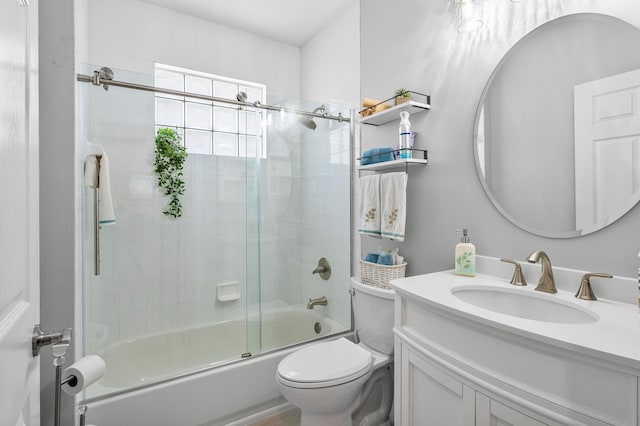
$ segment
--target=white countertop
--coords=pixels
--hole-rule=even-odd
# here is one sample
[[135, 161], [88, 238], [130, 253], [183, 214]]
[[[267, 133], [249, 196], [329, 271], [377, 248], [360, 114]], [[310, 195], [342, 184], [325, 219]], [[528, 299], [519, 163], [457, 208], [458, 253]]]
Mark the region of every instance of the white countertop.
[[[529, 285], [525, 287], [515, 286], [509, 283], [511, 276], [504, 278], [480, 273], [473, 277], [456, 276], [452, 271], [444, 271], [399, 279], [391, 281], [392, 286], [401, 297], [410, 299], [453, 315], [537, 341], [572, 351], [632, 369], [640, 375], [640, 311], [635, 304], [600, 298], [596, 301], [586, 301], [575, 298], [574, 294], [577, 288], [571, 292], [559, 288], [558, 294], [551, 294], [535, 291], [537, 280], [529, 280]], [[478, 286], [492, 286], [525, 293], [529, 292], [538, 297], [547, 297], [591, 311], [600, 318], [595, 322], [583, 324], [565, 324], [532, 320], [499, 313], [472, 305], [461, 300], [452, 293], [452, 288], [469, 285]], [[627, 292], [629, 285], [636, 286], [632, 279], [617, 277], [623, 284]]]

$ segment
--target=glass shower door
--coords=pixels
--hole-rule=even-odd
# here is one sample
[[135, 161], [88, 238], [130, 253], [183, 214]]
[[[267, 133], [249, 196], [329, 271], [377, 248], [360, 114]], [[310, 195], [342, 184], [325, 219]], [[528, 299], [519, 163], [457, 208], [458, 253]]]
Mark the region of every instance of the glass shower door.
[[[257, 188], [260, 164], [257, 158], [189, 153], [184, 166], [185, 193], [182, 198], [183, 215], [176, 219], [163, 214], [168, 200], [158, 188], [154, 168], [155, 133], [158, 127], [177, 127], [184, 136], [184, 112], [190, 99], [171, 97], [158, 97], [153, 93], [110, 86], [109, 91], [84, 83], [79, 86], [81, 98], [81, 138], [80, 149], [82, 160], [97, 153], [108, 156], [111, 195], [115, 212], [115, 223], [98, 227], [100, 274], [95, 276], [94, 189], [84, 186], [82, 203], [84, 225], [83, 310], [83, 353], [102, 355], [107, 365], [107, 372], [102, 380], [87, 391], [86, 398], [99, 396], [150, 384], [200, 369], [236, 360], [259, 347], [255, 312], [259, 312], [259, 260], [257, 218], [259, 207]], [[152, 86], [157, 83], [155, 76], [115, 70], [115, 79]], [[158, 123], [158, 115], [183, 105], [177, 118], [161, 118], [168, 123]], [[99, 67], [86, 65], [81, 73], [90, 74]]]

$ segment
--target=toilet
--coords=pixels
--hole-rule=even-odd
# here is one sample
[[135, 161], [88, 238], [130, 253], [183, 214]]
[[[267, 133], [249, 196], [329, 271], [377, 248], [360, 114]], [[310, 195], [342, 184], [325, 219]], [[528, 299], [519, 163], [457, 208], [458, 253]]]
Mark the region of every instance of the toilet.
[[[393, 351], [393, 325], [394, 291], [363, 284], [352, 278], [351, 283], [355, 329], [359, 340], [357, 344], [343, 338], [310, 345], [294, 352], [283, 359], [278, 366], [276, 380], [281, 394], [291, 403], [301, 409], [301, 426], [330, 426], [389, 425], [389, 415], [393, 401], [393, 382], [392, 373]], [[380, 402], [372, 408], [369, 399], [377, 388]]]

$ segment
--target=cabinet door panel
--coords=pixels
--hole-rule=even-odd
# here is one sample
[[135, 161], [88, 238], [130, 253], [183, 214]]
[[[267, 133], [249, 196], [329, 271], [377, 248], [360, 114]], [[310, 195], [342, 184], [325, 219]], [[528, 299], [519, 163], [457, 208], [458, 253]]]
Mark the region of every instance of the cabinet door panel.
[[547, 424], [542, 422], [521, 413], [515, 410], [489, 398], [482, 394], [476, 392], [476, 426], [544, 426]]
[[402, 397], [402, 425], [429, 426], [453, 426], [457, 425], [464, 426], [470, 426], [474, 424], [474, 391], [411, 351], [404, 348], [403, 360], [406, 364], [403, 369], [403, 374]]

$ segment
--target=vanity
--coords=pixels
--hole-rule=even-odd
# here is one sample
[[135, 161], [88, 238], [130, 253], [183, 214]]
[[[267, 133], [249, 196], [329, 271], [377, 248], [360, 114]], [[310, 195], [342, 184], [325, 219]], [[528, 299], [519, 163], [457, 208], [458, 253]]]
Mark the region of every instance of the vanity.
[[639, 420], [640, 332], [640, 313], [637, 306], [637, 282], [631, 278], [593, 279], [592, 283], [598, 301], [581, 300], [574, 297], [584, 272], [554, 267], [558, 294], [534, 291], [540, 271], [539, 265], [521, 264], [528, 286], [515, 286], [510, 283], [513, 267], [493, 258], [478, 256], [478, 274], [474, 278], [457, 276], [449, 270], [391, 281], [396, 292], [394, 325], [395, 341], [395, 424], [427, 426], [479, 425], [637, 425]]

